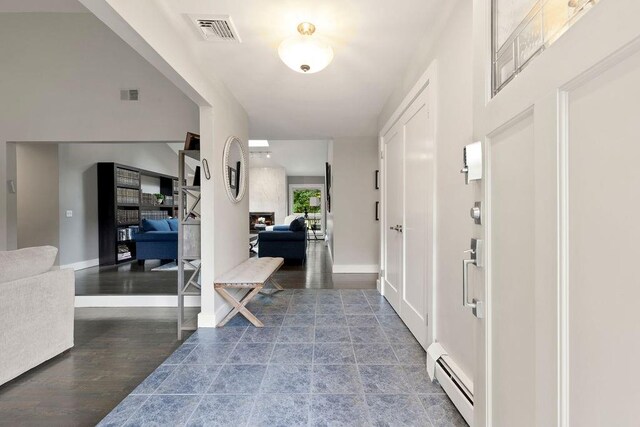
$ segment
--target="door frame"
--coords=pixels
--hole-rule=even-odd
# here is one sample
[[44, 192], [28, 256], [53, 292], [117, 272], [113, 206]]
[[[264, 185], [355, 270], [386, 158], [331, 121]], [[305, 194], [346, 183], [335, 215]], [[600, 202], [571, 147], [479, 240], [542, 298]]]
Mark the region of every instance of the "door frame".
[[[431, 343], [437, 340], [436, 331], [436, 306], [435, 302], [437, 283], [437, 255], [436, 251], [438, 239], [437, 230], [437, 165], [438, 129], [438, 104], [437, 61], [433, 60], [427, 69], [420, 77], [381, 129], [378, 136], [379, 163], [381, 188], [380, 223], [380, 270], [378, 282], [378, 291], [385, 296], [385, 268], [386, 262], [385, 253], [387, 221], [386, 216], [386, 191], [385, 187], [386, 175], [385, 137], [393, 128], [422, 92], [429, 86], [429, 106], [432, 134], [434, 146], [434, 163], [432, 189], [432, 201], [433, 211], [432, 226], [433, 234], [431, 251], [433, 270], [430, 274], [431, 278], [431, 286], [428, 286], [425, 295], [426, 300], [425, 305], [428, 311], [427, 342]], [[405, 266], [403, 261], [402, 270], [402, 281], [405, 277]]]
[[[536, 364], [540, 366], [550, 359], [556, 360], [555, 366], [544, 365], [550, 373], [555, 403], [553, 408], [537, 405], [536, 420], [542, 425], [554, 425], [565, 427], [570, 426], [569, 353], [569, 313], [568, 238], [569, 220], [568, 155], [569, 133], [568, 95], [572, 90], [617, 65], [632, 53], [640, 51], [640, 38], [635, 17], [640, 13], [640, 7], [635, 0], [602, 1], [596, 5], [495, 96], [491, 98], [491, 24], [492, 0], [474, 0], [473, 33], [474, 139], [482, 141], [484, 149], [484, 181], [476, 188], [485, 204], [486, 225], [482, 233], [486, 242], [486, 267], [484, 273], [484, 283], [486, 318], [477, 322], [476, 341], [480, 347], [477, 353], [477, 372], [474, 381], [476, 393], [475, 408], [475, 425], [480, 427], [493, 425], [492, 376], [492, 285], [491, 278], [492, 264], [490, 232], [492, 212], [490, 200], [491, 188], [491, 166], [490, 162], [492, 137], [527, 114], [534, 114], [535, 156], [543, 158], [547, 165], [554, 166], [545, 173], [536, 173], [535, 187], [536, 207], [536, 229], [540, 228], [545, 233], [535, 243], [535, 287], [543, 287], [550, 278], [555, 289], [555, 318], [552, 325], [553, 333], [548, 343], [541, 342]], [[544, 192], [553, 187], [555, 195], [544, 199]], [[546, 70], [554, 70], [553, 75]]]
[[[288, 191], [289, 195], [288, 200], [289, 203], [288, 208], [289, 215], [293, 215], [293, 192], [297, 189], [316, 189], [320, 190], [321, 194], [320, 198], [321, 200], [321, 228], [320, 233], [323, 237], [325, 234], [325, 220], [326, 216], [325, 205], [325, 184], [288, 184]], [[309, 229], [307, 232], [313, 234]]]

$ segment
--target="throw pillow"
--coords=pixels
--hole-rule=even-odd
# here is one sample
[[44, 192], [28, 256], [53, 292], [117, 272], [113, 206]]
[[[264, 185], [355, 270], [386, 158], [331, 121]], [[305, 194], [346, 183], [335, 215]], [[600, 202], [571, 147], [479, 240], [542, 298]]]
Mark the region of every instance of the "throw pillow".
[[163, 220], [156, 220], [142, 219], [142, 228], [145, 232], [156, 231], [171, 231], [169, 224], [166, 220], [162, 219]]
[[305, 220], [303, 217], [299, 217], [294, 220], [291, 223], [289, 227], [290, 231], [296, 232], [305, 230]]
[[173, 231], [178, 231], [178, 219], [174, 218], [172, 218], [166, 220], [169, 225], [170, 230]]

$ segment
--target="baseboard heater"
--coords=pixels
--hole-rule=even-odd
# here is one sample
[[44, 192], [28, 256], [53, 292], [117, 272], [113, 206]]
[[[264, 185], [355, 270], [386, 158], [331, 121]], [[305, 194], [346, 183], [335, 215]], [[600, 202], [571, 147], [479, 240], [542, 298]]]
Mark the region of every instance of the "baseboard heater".
[[431, 345], [441, 347], [432, 352], [429, 350], [427, 358], [431, 356], [429, 353], [433, 353], [436, 355], [435, 359], [434, 373], [436, 378], [446, 393], [468, 424], [473, 427], [473, 406], [474, 402], [473, 393], [473, 383], [446, 353], [437, 342]]

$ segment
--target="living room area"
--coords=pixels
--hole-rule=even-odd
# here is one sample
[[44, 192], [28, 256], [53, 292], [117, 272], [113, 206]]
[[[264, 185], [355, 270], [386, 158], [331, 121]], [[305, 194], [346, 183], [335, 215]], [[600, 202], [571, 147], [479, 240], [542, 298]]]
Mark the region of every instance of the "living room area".
[[[167, 269], [167, 264], [176, 259], [177, 245], [167, 253], [141, 251], [134, 238], [143, 220], [162, 220], [175, 217], [178, 200], [175, 196], [175, 184], [178, 178], [178, 151], [184, 148], [186, 133], [199, 131], [199, 107], [164, 76], [93, 15], [86, 13], [30, 14], [5, 14], [5, 27], [10, 35], [2, 49], [5, 56], [18, 58], [11, 65], [3, 68], [3, 79], [17, 83], [6, 89], [7, 114], [3, 116], [2, 164], [6, 166], [6, 184], [0, 190], [6, 215], [0, 233], [10, 247], [18, 248], [49, 245], [59, 248], [55, 261], [57, 267], [75, 269], [77, 297], [81, 300], [100, 296], [151, 295], [167, 297], [176, 295], [177, 269]], [[43, 57], [49, 58], [50, 66], [61, 71], [57, 74], [24, 73], [25, 69], [39, 69]], [[186, 166], [187, 179], [192, 183], [197, 162], [192, 162]], [[27, 30], [34, 27], [54, 37], [44, 42], [39, 33]], [[112, 198], [105, 189], [105, 181], [114, 180]], [[105, 219], [105, 213], [112, 217], [110, 226]]]
[[[325, 241], [326, 213], [330, 204], [329, 188], [330, 177], [328, 167], [328, 140], [249, 140], [250, 169], [249, 180], [249, 228], [252, 254], [263, 256], [281, 256], [290, 263], [304, 264], [307, 257], [307, 247], [318, 243], [324, 247]], [[292, 224], [296, 218], [302, 218], [299, 223]]]
[[[183, 149], [182, 144], [157, 142], [125, 143], [16, 143], [12, 146], [15, 156], [10, 159], [10, 163], [15, 163], [16, 179], [11, 181], [11, 190], [15, 197], [11, 199], [10, 209], [15, 211], [17, 244], [18, 248], [50, 245], [59, 249], [55, 265], [76, 270], [76, 292], [77, 296], [135, 294], [175, 294], [177, 247], [177, 194], [178, 149]], [[144, 233], [162, 224], [166, 225], [165, 233]], [[191, 183], [195, 179], [192, 166], [186, 165], [187, 178]], [[34, 171], [47, 170], [46, 179]]]

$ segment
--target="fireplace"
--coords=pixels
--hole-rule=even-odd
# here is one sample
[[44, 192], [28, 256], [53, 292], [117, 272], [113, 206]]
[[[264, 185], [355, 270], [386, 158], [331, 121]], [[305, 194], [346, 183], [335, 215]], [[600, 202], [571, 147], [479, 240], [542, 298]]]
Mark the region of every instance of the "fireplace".
[[275, 224], [275, 212], [250, 212], [250, 233], [256, 233], [260, 231], [264, 231], [267, 226], [271, 226]]

